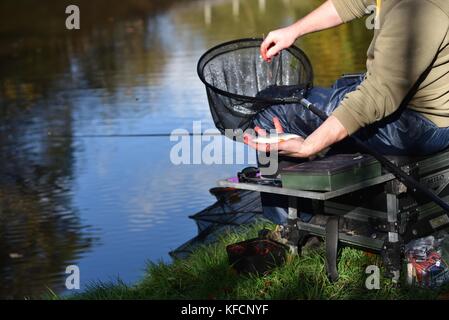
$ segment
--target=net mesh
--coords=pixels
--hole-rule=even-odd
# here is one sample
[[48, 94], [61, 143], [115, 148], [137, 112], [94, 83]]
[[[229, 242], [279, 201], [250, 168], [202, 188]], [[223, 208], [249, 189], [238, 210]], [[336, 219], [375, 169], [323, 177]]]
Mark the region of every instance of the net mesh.
[[170, 252], [170, 256], [174, 258], [181, 259], [187, 258], [195, 249], [202, 245], [216, 242], [220, 236], [226, 231], [236, 230], [240, 226], [263, 220], [263, 213], [260, 193], [252, 191], [241, 190], [225, 188], [215, 188], [210, 191], [217, 199], [216, 203], [196, 214], [190, 217], [196, 222], [198, 229], [198, 235], [173, 251]]
[[206, 86], [207, 93], [212, 115], [216, 126], [222, 134], [227, 129], [247, 129], [252, 119], [258, 112], [271, 105], [288, 103], [287, 99], [301, 96], [312, 86], [313, 74], [311, 64], [304, 52], [295, 46], [283, 51], [277, 56], [272, 59], [271, 63], [266, 63], [260, 55], [261, 39], [242, 39], [220, 45], [210, 50], [201, 57], [198, 66], [198, 73], [200, 78]]

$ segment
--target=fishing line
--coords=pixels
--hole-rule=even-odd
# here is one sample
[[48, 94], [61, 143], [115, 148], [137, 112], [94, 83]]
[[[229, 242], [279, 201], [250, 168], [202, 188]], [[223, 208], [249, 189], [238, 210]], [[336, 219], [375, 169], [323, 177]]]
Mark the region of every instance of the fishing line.
[[218, 133], [158, 133], [150, 134], [152, 133], [144, 134], [95, 134], [73, 135], [56, 135], [49, 132], [46, 136], [57, 139], [80, 138], [88, 138], [86, 139], [93, 138], [153, 138], [176, 137], [188, 137], [217, 136], [221, 136], [221, 133], [217, 132]]

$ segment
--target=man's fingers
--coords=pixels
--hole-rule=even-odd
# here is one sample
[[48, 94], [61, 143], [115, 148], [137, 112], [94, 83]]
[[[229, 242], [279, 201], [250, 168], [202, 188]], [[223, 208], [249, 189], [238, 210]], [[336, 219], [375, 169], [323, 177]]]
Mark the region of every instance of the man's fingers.
[[280, 134], [284, 133], [284, 130], [280, 121], [279, 118], [275, 117], [273, 119], [273, 124], [274, 122], [275, 129], [278, 134]]
[[271, 41], [269, 37], [267, 37], [263, 42], [260, 49], [261, 57], [262, 55], [263, 60], [267, 61], [267, 52], [269, 47], [271, 43]]
[[261, 136], [267, 136], [267, 134], [266, 130], [263, 129], [257, 126], [255, 128], [256, 133]]
[[249, 144], [253, 140], [252, 136], [248, 134], [244, 134], [243, 137], [243, 141], [245, 144]]
[[282, 49], [281, 45], [279, 44], [277, 44], [268, 49], [268, 50], [266, 54], [266, 58], [269, 59], [270, 59], [277, 55]]
[[270, 60], [268, 56], [267, 57], [267, 52], [276, 45], [275, 41], [274, 40], [270, 34], [269, 34], [265, 40], [263, 42], [260, 49], [260, 52], [263, 59], [268, 62]]

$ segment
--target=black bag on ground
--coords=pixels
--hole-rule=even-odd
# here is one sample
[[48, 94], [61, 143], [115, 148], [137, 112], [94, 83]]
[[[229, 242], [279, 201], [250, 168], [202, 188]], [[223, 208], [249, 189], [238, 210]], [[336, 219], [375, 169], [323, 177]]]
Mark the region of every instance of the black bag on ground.
[[262, 275], [267, 273], [273, 269], [281, 266], [286, 262], [288, 249], [285, 245], [271, 239], [265, 238], [257, 238], [230, 245], [226, 249], [228, 256], [229, 262], [236, 271], [241, 274], [258, 274]]

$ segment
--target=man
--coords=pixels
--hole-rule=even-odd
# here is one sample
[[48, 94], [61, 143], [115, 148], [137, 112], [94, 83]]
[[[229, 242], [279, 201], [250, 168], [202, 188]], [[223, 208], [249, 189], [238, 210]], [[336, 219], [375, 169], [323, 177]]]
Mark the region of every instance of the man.
[[[429, 155], [449, 148], [449, 0], [328, 0], [320, 7], [291, 26], [271, 32], [261, 46], [261, 55], [268, 62], [282, 50], [292, 45], [297, 38], [310, 33], [334, 27], [365, 15], [369, 6], [377, 6], [377, 26], [368, 53], [366, 74], [339, 79], [331, 88], [313, 88], [307, 98], [331, 117], [324, 122], [300, 105], [274, 106], [260, 113], [254, 120], [256, 132], [265, 136], [266, 130], [275, 128], [278, 133], [284, 131], [306, 137], [268, 145], [254, 143], [252, 136], [245, 136], [245, 142], [260, 151], [275, 150], [289, 158], [308, 158], [331, 146], [334, 152], [353, 152], [352, 147], [340, 142], [350, 135], [355, 135], [371, 148], [388, 155]], [[286, 199], [282, 197], [274, 197], [264, 194], [262, 200], [265, 215], [277, 223], [283, 224], [287, 216]], [[301, 219], [307, 221], [312, 217], [306, 213], [315, 211], [308, 204], [302, 204]]]
[[299, 158], [308, 158], [352, 135], [357, 135], [367, 146], [385, 154], [400, 155], [426, 155], [438, 152], [449, 147], [449, 0], [328, 0], [320, 7], [294, 24], [285, 28], [270, 32], [261, 46], [261, 55], [268, 62], [282, 50], [291, 46], [297, 38], [307, 34], [337, 26], [363, 16], [369, 12], [368, 6], [377, 5], [379, 28], [375, 30], [372, 42], [368, 50], [367, 73], [358, 77], [339, 79], [331, 89], [317, 88], [312, 89], [308, 98], [331, 116], [324, 123], [301, 106], [274, 106], [260, 113], [254, 121], [258, 134], [265, 135], [265, 130], [274, 128], [279, 132], [294, 133], [308, 138], [304, 139], [299, 138], [271, 145], [255, 144], [250, 136], [245, 136], [245, 141], [251, 146], [260, 150], [278, 150], [281, 155]]

